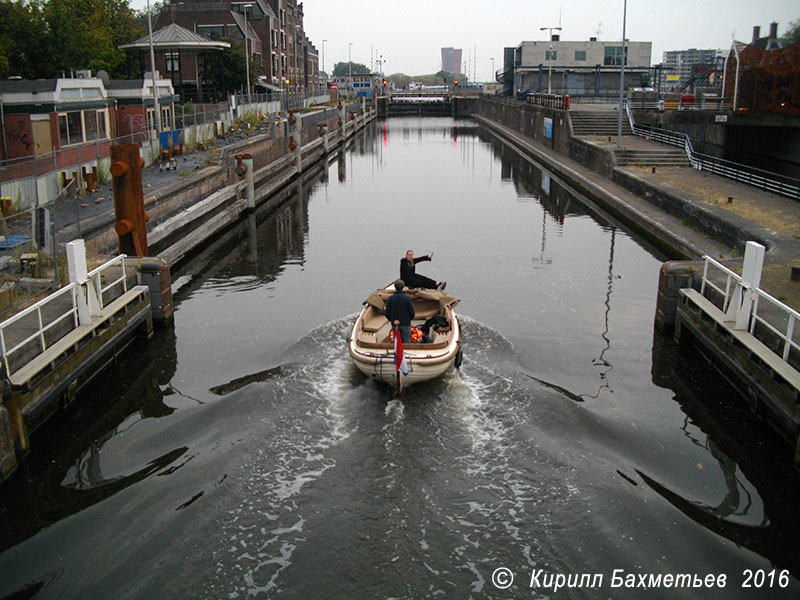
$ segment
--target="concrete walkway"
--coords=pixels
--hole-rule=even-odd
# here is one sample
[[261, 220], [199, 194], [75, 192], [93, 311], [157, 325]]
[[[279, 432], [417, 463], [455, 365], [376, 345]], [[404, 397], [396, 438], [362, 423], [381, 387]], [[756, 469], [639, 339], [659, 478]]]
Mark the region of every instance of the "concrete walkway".
[[[695, 205], [710, 208], [721, 209], [730, 219], [743, 220], [752, 224], [752, 229], [767, 230], [767, 234], [775, 247], [767, 253], [761, 288], [800, 312], [800, 282], [791, 281], [791, 265], [800, 263], [800, 204], [794, 200], [780, 196], [715, 175], [688, 167], [658, 167], [653, 174], [650, 167], [620, 167], [659, 187], [677, 191]], [[730, 265], [733, 270], [740, 272], [738, 265]]]

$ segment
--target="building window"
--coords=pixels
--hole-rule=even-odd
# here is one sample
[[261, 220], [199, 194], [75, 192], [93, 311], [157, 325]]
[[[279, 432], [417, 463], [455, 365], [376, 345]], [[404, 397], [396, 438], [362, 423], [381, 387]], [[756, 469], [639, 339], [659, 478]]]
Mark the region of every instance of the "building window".
[[557, 60], [557, 51], [553, 50], [547, 50], [545, 53], [545, 60], [549, 61], [552, 60]]
[[172, 129], [172, 117], [171, 119], [172, 110], [170, 106], [165, 107], [161, 107], [161, 127], [162, 131], [168, 131]]
[[84, 120], [85, 135], [85, 139], [87, 142], [97, 140], [99, 137], [98, 133], [97, 120], [98, 116], [96, 111], [85, 111], [83, 116]]
[[[620, 66], [622, 63], [622, 47], [612, 47], [608, 46], [610, 47], [605, 47], [604, 60], [604, 66]], [[627, 66], [627, 58], [625, 63]]]
[[244, 40], [244, 36], [242, 32], [237, 25], [228, 25], [228, 36], [233, 39], [238, 40]]
[[577, 61], [586, 61], [586, 51], [576, 50], [574, 54], [574, 60]]
[[280, 37], [281, 35], [281, 49], [285, 51], [286, 49], [287, 44], [286, 43], [286, 36], [285, 32], [281, 32]]
[[177, 52], [165, 52], [166, 68], [166, 72], [176, 72], [180, 71], [180, 54]]
[[286, 14], [285, 10], [280, 9], [280, 23], [283, 28], [286, 24]]
[[205, 26], [199, 26], [198, 29], [199, 34], [204, 36], [210, 39], [221, 39], [224, 35], [224, 25], [207, 25]]
[[63, 113], [59, 115], [59, 126], [60, 142], [62, 147], [83, 142], [82, 134], [81, 111]]

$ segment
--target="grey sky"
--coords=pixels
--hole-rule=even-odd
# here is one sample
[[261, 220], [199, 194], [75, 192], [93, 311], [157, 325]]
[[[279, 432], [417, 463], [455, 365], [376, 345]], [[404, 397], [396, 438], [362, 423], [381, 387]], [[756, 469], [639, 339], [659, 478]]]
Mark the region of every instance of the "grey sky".
[[[476, 47], [477, 80], [488, 80], [491, 70], [490, 56], [495, 58], [495, 68], [501, 68], [503, 46], [515, 46], [522, 40], [546, 40], [549, 33], [538, 28], [558, 25], [560, 8], [563, 40], [583, 40], [595, 35], [600, 22], [600, 40], [619, 40], [622, 35], [623, 0], [573, 0], [559, 4], [554, 2], [523, 0], [407, 0], [403, 2], [352, 0], [304, 0], [305, 30], [320, 52], [325, 38], [325, 63], [329, 71], [335, 62], [348, 60], [348, 43], [352, 42], [352, 59], [370, 65], [370, 49], [384, 56], [387, 73], [402, 72], [412, 75], [436, 72], [440, 67], [442, 45], [463, 48], [463, 62]], [[761, 25], [762, 36], [767, 34], [770, 22], [778, 21], [780, 35], [784, 32], [789, 22], [800, 19], [800, 3], [796, 0], [629, 0], [626, 37], [631, 40], [653, 42], [651, 61], [660, 63], [663, 51], [676, 49], [729, 47], [734, 29], [738, 40], [751, 40], [753, 25]]]
[[[463, 48], [463, 62], [475, 51], [476, 80], [490, 79], [491, 57], [495, 57], [495, 68], [501, 68], [503, 46], [515, 46], [523, 40], [546, 40], [548, 35], [540, 27], [558, 26], [560, 10], [563, 40], [583, 40], [596, 35], [599, 24], [601, 40], [621, 40], [623, 0], [573, 0], [559, 4], [542, 0], [407, 0], [401, 3], [383, 0], [304, 0], [305, 31], [321, 53], [325, 38], [325, 66], [329, 72], [334, 63], [348, 60], [348, 44], [352, 42], [352, 60], [370, 66], [372, 56], [384, 55], [386, 73], [403, 72], [410, 75], [433, 73], [440, 69], [442, 45]], [[660, 63], [663, 51], [693, 48], [729, 48], [733, 31], [739, 41], [750, 41], [754, 24], [761, 26], [762, 36], [767, 34], [770, 22], [777, 20], [781, 36], [789, 23], [800, 19], [800, 3], [796, 0], [628, 0], [627, 28], [626, 37], [632, 41], [652, 41], [652, 63]], [[132, 5], [137, 8], [144, 6], [146, 0], [133, 0]]]

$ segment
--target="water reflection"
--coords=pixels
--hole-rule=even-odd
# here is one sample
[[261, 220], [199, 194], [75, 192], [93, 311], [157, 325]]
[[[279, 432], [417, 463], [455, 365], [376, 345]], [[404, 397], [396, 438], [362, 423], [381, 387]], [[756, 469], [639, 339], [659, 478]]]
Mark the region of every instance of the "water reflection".
[[[193, 458], [185, 445], [170, 449], [126, 473], [102, 452], [108, 445], [138, 427], [142, 420], [167, 417], [175, 412], [174, 405], [179, 397], [192, 405], [204, 404], [204, 400], [187, 393], [175, 378], [177, 363], [177, 342], [175, 329], [158, 329], [150, 344], [138, 344], [125, 354], [123, 378], [108, 371], [81, 393], [78, 401], [68, 413], [56, 417], [34, 434], [32, 441], [34, 452], [22, 465], [21, 472], [0, 489], [0, 551], [13, 546], [59, 520], [86, 509], [151, 476], [169, 474]], [[296, 181], [267, 206], [247, 216], [242, 224], [216, 239], [183, 268], [174, 270], [173, 277], [187, 282], [178, 293], [176, 305], [203, 286], [228, 290], [246, 290], [260, 282], [272, 282], [288, 264], [303, 264], [308, 225], [308, 198], [320, 181], [318, 169], [308, 174], [312, 182]], [[226, 394], [256, 381], [263, 381], [280, 372], [280, 368], [236, 380], [212, 390], [216, 394]]]
[[709, 384], [709, 376], [704, 357], [688, 347], [681, 353], [675, 352], [670, 340], [656, 333], [653, 345], [652, 379], [655, 384], [675, 391], [674, 398], [686, 415], [681, 430], [694, 447], [702, 449], [708, 458], [694, 465], [696, 475], [702, 478], [707, 495], [694, 495], [678, 489], [641, 470], [637, 472], [647, 485], [688, 517], [715, 533], [767, 558], [779, 569], [787, 568], [794, 574], [800, 573], [800, 555], [785, 551], [800, 528], [800, 516], [794, 508], [796, 501], [789, 500], [778, 489], [791, 490], [788, 495], [797, 497], [798, 489], [790, 461], [764, 460], [765, 455], [783, 453], [769, 441], [772, 434], [762, 430], [767, 426], [754, 421], [744, 400], [732, 389], [723, 396]]
[[169, 383], [175, 372], [177, 361], [174, 330], [157, 331], [155, 343], [139, 346], [125, 354], [125, 378], [104, 376], [84, 390], [70, 412], [55, 416], [32, 436], [33, 453], [20, 465], [20, 472], [0, 489], [0, 550], [8, 548], [33, 535], [41, 529], [70, 515], [79, 512], [164, 469], [184, 455], [186, 447], [173, 448], [153, 458], [141, 467], [127, 473], [102, 462], [102, 450], [109, 441], [124, 433], [142, 420], [162, 418], [173, 413], [173, 409], [167, 404], [161, 387]]

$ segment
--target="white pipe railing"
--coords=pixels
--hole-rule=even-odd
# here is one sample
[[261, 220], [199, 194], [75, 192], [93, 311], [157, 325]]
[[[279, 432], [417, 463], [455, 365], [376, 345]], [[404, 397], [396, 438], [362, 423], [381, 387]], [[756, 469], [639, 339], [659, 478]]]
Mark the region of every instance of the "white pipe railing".
[[[87, 274], [87, 281], [92, 281], [98, 296], [100, 303], [100, 308], [104, 308], [103, 294], [121, 282], [123, 287], [123, 293], [128, 292], [125, 270], [125, 261], [126, 255], [122, 254], [108, 261]], [[101, 276], [103, 271], [113, 266], [119, 262], [121, 269], [121, 275], [116, 279], [102, 288], [102, 280]]]
[[[0, 323], [0, 347], [7, 377], [12, 375], [11, 357], [14, 353], [38, 338], [39, 342], [39, 350], [37, 355], [45, 352], [49, 346], [45, 333], [67, 318], [72, 317], [72, 326], [57, 338], [51, 341], [50, 345], [71, 331], [78, 327], [80, 323], [78, 294], [83, 292], [80, 288], [85, 286], [85, 292], [87, 296], [91, 295], [96, 298], [98, 307], [101, 311], [105, 305], [104, 294], [111, 289], [121, 283], [124, 293], [128, 291], [127, 280], [125, 270], [125, 255], [119, 255], [88, 273], [85, 284], [70, 283], [48, 296]], [[35, 331], [8, 349], [6, 343], [8, 329], [35, 312], [37, 323]], [[70, 297], [70, 305], [66, 310], [45, 325], [42, 313], [43, 308], [60, 299], [68, 293]], [[118, 264], [121, 268], [121, 275], [104, 286], [103, 281], [104, 271]]]
[[[38, 338], [40, 347], [40, 354], [47, 350], [46, 332], [65, 319], [72, 316], [73, 320], [73, 329], [78, 326], [77, 284], [71, 283], [64, 287], [0, 323], [0, 347], [2, 348], [3, 358], [7, 376], [12, 375], [9, 358], [14, 352]], [[38, 327], [33, 333], [9, 349], [6, 345], [6, 330], [11, 326], [34, 313], [37, 315]], [[45, 325], [42, 314], [42, 308], [68, 294], [70, 295], [71, 303], [69, 309]]]
[[[800, 320], [800, 313], [760, 289], [755, 288], [756, 295], [749, 318], [747, 331], [754, 336], [756, 325], [760, 323], [776, 335], [783, 343], [781, 356], [784, 361], [788, 362], [790, 352], [793, 347], [800, 352], [800, 345], [793, 340], [795, 322]], [[701, 288], [701, 295], [705, 295], [706, 287], [710, 287], [723, 297], [723, 312], [727, 312], [733, 289], [732, 283], [741, 283], [741, 277], [731, 270], [708, 256], [704, 256], [704, 267]], [[781, 321], [786, 320], [786, 330], [779, 329], [758, 313], [760, 301], [762, 299], [779, 311]], [[708, 278], [709, 265], [720, 271], [726, 276], [726, 284], [724, 290]]]

